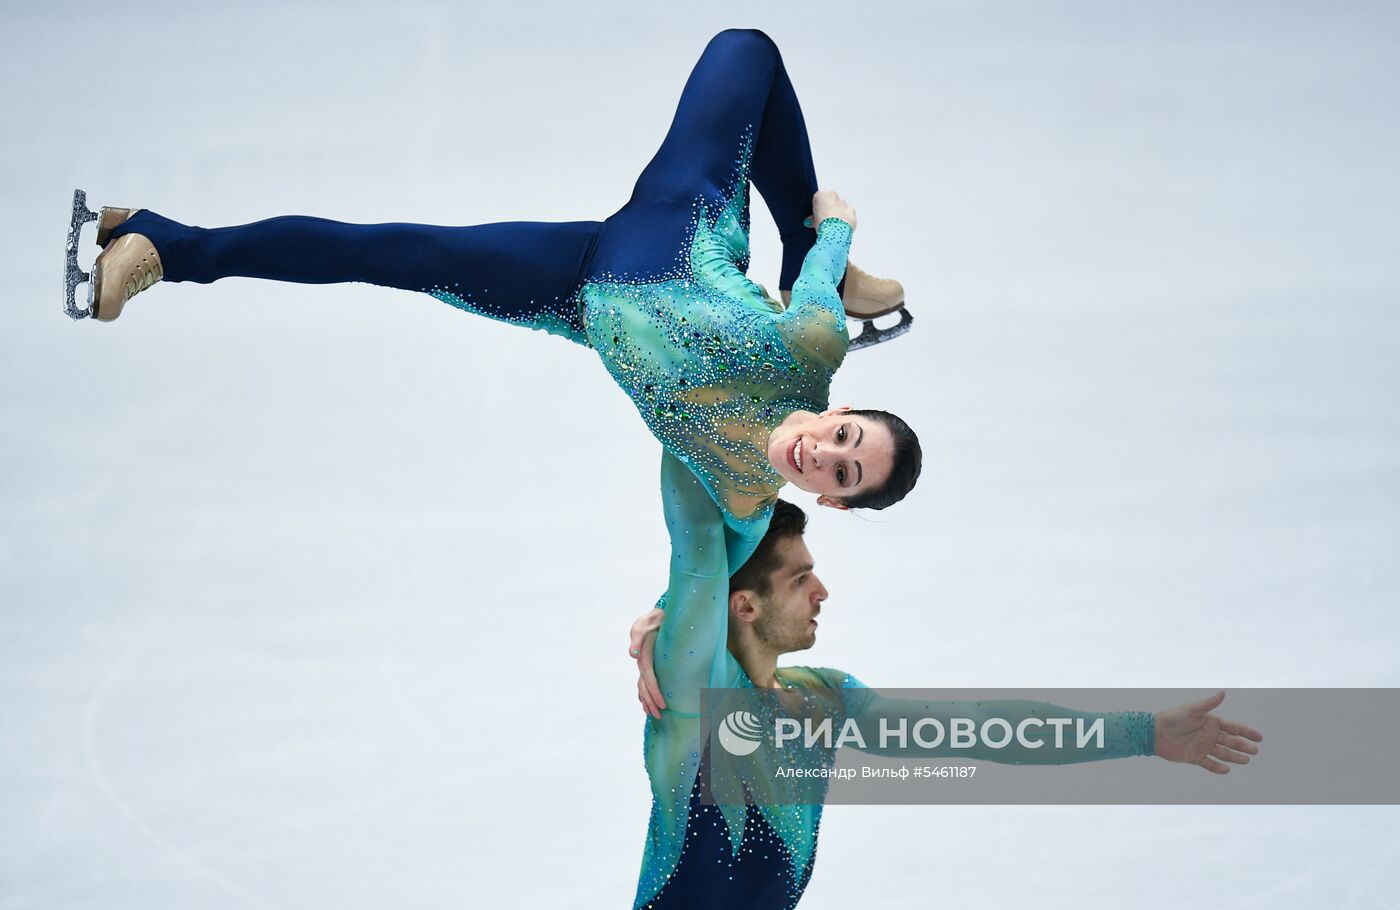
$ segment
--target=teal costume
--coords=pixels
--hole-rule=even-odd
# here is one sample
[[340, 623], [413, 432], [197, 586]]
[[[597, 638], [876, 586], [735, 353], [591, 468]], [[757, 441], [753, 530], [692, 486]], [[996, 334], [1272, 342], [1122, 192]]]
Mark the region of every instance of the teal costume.
[[[296, 214], [223, 229], [192, 227], [143, 209], [113, 230], [112, 238], [139, 232], [155, 244], [168, 282], [210, 282], [234, 276], [312, 283], [359, 281], [420, 291], [468, 312], [555, 334], [594, 349], [665, 449], [701, 479], [736, 537], [733, 566], [739, 566], [761, 537], [782, 480], [767, 460], [767, 437], [792, 411], [825, 409], [829, 383], [850, 346], [840, 292], [851, 236], [851, 224], [831, 217], [810, 228], [817, 183], [802, 114], [775, 44], [760, 31], [727, 29], [710, 41], [685, 86], [667, 137], [636, 183], [628, 203], [604, 221], [513, 222], [455, 227], [399, 223], [356, 225]], [[777, 287], [793, 292], [787, 308], [747, 277], [750, 182], [762, 193], [779, 229], [784, 251]]]
[[[457, 226], [392, 223], [357, 225], [292, 214], [245, 225], [210, 229], [186, 225], [146, 209], [113, 230], [113, 240], [131, 232], [148, 236], [160, 256], [167, 282], [209, 282], [235, 276], [308, 283], [362, 282], [423, 292], [466, 311], [559, 335], [594, 349], [662, 445], [662, 490], [673, 555], [665, 603], [669, 609], [656, 648], [657, 670], [670, 707], [661, 721], [648, 723], [644, 755], [655, 799], [636, 903], [703, 906], [704, 883], [691, 896], [665, 891], [684, 850], [688, 803], [705, 748], [698, 713], [700, 688], [750, 685], [726, 649], [728, 579], [762, 540], [782, 480], [766, 459], [771, 431], [794, 411], [826, 409], [830, 382], [850, 346], [840, 294], [852, 225], [829, 217], [814, 232], [808, 225], [817, 184], [803, 117], [776, 45], [758, 30], [726, 30], [711, 40], [689, 78], [667, 137], [638, 180], [628, 203], [604, 221], [520, 222]], [[748, 276], [749, 183], [760, 190], [784, 245], [778, 288], [793, 290], [786, 309]], [[757, 810], [783, 844], [783, 855], [796, 873], [789, 903], [797, 900], [814, 852], [820, 808], [765, 805]], [[834, 671], [791, 668], [778, 673], [783, 685], [867, 693], [855, 680]], [[752, 808], [722, 807], [730, 847], [738, 852]], [[1142, 748], [1140, 737], [1119, 742], [1125, 753]]]
[[761, 538], [778, 491], [786, 483], [768, 461], [767, 446], [771, 432], [794, 410], [822, 411], [827, 407], [830, 381], [848, 349], [845, 319], [836, 285], [844, 269], [851, 235], [850, 225], [834, 217], [823, 221], [785, 311], [735, 265], [747, 254], [747, 237], [737, 218], [739, 195], [713, 218], [703, 211], [690, 248], [691, 273], [688, 277], [648, 284], [601, 282], [585, 284], [581, 292], [589, 340], [666, 451], [695, 473], [723, 513], [729, 528], [748, 543], [732, 564], [737, 569]]
[[[634, 908], [708, 907], [723, 908], [795, 906], [811, 872], [822, 806], [785, 804], [783, 786], [769, 773], [752, 782], [753, 806], [721, 805], [731, 858], [738, 863], [745, 852], [744, 831], [752, 829], [755, 809], [782, 844], [781, 857], [789, 867], [766, 876], [775, 881], [780, 871], [788, 892], [780, 904], [743, 904], [741, 895], [723, 895], [722, 870], [713, 868], [708, 878], [686, 878], [683, 894], [675, 893], [672, 880], [684, 853], [696, 849], [686, 838], [696, 813], [691, 801], [699, 768], [706, 757], [707, 729], [700, 711], [703, 688], [752, 688], [752, 683], [727, 648], [729, 575], [753, 550], [736, 534], [696, 475], [669, 453], [663, 457], [662, 488], [665, 515], [672, 542], [671, 578], [665, 597], [666, 615], [655, 646], [656, 673], [668, 705], [660, 720], [648, 719], [644, 751], [653, 793], [653, 809]], [[1105, 748], [1047, 750], [1022, 748], [951, 750], [947, 744], [927, 751], [914, 745], [896, 754], [963, 757], [1021, 764], [1065, 763], [1154, 754], [1153, 715], [1149, 712], [1084, 712], [1021, 699], [975, 703], [905, 701], [881, 696], [850, 675], [837, 670], [797, 667], [777, 670], [778, 683], [789, 688], [838, 690], [843, 693], [841, 709], [864, 726], [878, 718], [967, 717], [977, 720], [996, 715], [1016, 726], [1024, 718], [1048, 716], [1105, 720]]]

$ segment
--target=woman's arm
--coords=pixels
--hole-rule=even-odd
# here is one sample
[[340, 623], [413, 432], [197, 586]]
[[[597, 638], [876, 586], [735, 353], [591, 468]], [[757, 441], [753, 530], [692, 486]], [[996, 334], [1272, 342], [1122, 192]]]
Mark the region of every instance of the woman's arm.
[[717, 505], [691, 470], [669, 453], [662, 454], [661, 485], [665, 519], [671, 543], [670, 581], [661, 605], [667, 610], [657, 638], [654, 659], [656, 676], [668, 710], [699, 713], [701, 688], [731, 686], [737, 674], [737, 664], [727, 652], [729, 558], [726, 548], [725, 522]]
[[819, 307], [844, 316], [844, 308], [837, 288], [845, 272], [853, 228], [851, 224], [835, 216], [829, 216], [820, 221], [817, 230], [817, 241], [806, 255], [801, 272], [792, 289], [792, 297], [788, 309], [788, 313], [799, 313], [810, 307]]
[[[771, 505], [747, 520], [735, 520], [724, 514], [692, 471], [671, 454], [663, 452], [662, 477], [663, 504], [672, 547], [670, 585], [653, 608], [634, 622], [629, 634], [629, 654], [639, 662], [638, 699], [647, 715], [659, 719], [668, 702], [658, 680], [660, 661], [656, 656], [660, 629], [669, 627], [672, 640], [697, 641], [715, 637], [718, 642], [709, 676], [697, 684], [684, 681], [702, 679], [701, 666], [681, 667], [680, 651], [668, 650], [668, 659], [677, 664], [669, 672], [680, 688], [729, 687], [737, 680], [740, 668], [727, 649], [728, 578], [752, 556], [765, 535], [771, 515]], [[683, 611], [668, 610], [668, 602], [679, 596], [684, 596]], [[685, 628], [670, 625], [670, 615], [684, 616]], [[685, 659], [694, 657], [690, 652], [702, 650], [687, 643]], [[723, 625], [716, 629], [709, 624], [723, 619]]]

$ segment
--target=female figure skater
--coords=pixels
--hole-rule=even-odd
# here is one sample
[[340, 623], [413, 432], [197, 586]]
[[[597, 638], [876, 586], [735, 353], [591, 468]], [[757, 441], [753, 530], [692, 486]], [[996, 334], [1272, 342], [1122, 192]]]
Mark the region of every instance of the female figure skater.
[[[516, 222], [460, 227], [401, 224], [355, 225], [302, 216], [285, 216], [243, 226], [209, 229], [187, 226], [148, 210], [102, 209], [97, 242], [105, 247], [93, 270], [91, 289], [97, 319], [114, 320], [130, 297], [160, 280], [210, 282], [231, 275], [310, 283], [358, 281], [425, 292], [461, 309], [558, 334], [595, 349], [663, 446], [663, 484], [693, 476], [706, 488], [715, 509], [672, 535], [716, 534], [728, 574], [743, 564], [764, 534], [779, 488], [790, 481], [832, 507], [884, 508], [907, 495], [919, 474], [922, 451], [905, 422], [887, 412], [828, 408], [829, 381], [848, 350], [845, 313], [866, 318], [903, 306], [902, 287], [849, 269], [846, 260], [856, 214], [836, 193], [819, 193], [804, 122], [776, 45], [758, 30], [727, 30], [711, 40], [684, 88], [671, 129], [623, 208], [603, 222]], [[779, 303], [748, 278], [748, 181], [753, 180], [771, 210], [784, 244]]]

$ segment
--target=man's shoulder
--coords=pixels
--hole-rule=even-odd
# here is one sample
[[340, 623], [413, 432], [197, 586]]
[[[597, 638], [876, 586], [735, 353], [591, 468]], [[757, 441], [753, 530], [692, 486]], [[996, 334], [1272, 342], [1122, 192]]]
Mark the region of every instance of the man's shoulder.
[[778, 677], [787, 686], [831, 691], [828, 697], [833, 698], [848, 717], [860, 717], [869, 706], [871, 697], [874, 693], [856, 677], [842, 670], [832, 668], [803, 666], [778, 668]]
[[784, 684], [804, 688], [831, 688], [835, 689], [854, 688], [867, 688], [858, 678], [842, 670], [823, 667], [795, 666], [778, 668], [778, 676]]

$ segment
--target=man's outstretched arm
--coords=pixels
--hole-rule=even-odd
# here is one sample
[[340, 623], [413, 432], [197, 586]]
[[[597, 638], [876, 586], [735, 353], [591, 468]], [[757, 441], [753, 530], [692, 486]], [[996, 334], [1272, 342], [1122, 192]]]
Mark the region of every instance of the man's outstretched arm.
[[[858, 720], [868, 753], [893, 756], [963, 757], [1007, 764], [1064, 764], [1144, 755], [1197, 764], [1214, 773], [1229, 773], [1227, 763], [1245, 764], [1256, 753], [1263, 734], [1245, 725], [1221, 719], [1210, 713], [1226, 697], [1223, 691], [1209, 698], [1162, 712], [1087, 712], [1043, 702], [1015, 699], [976, 701], [930, 701], [890, 698], [872, 692]], [[953, 729], [956, 720], [966, 720], [977, 734], [969, 747], [954, 747]], [[987, 721], [993, 721], [991, 741], [1007, 743], [993, 748], [981, 734]], [[1079, 730], [1102, 731], [1080, 742]], [[923, 721], [922, 735], [914, 736], [914, 727]]]

